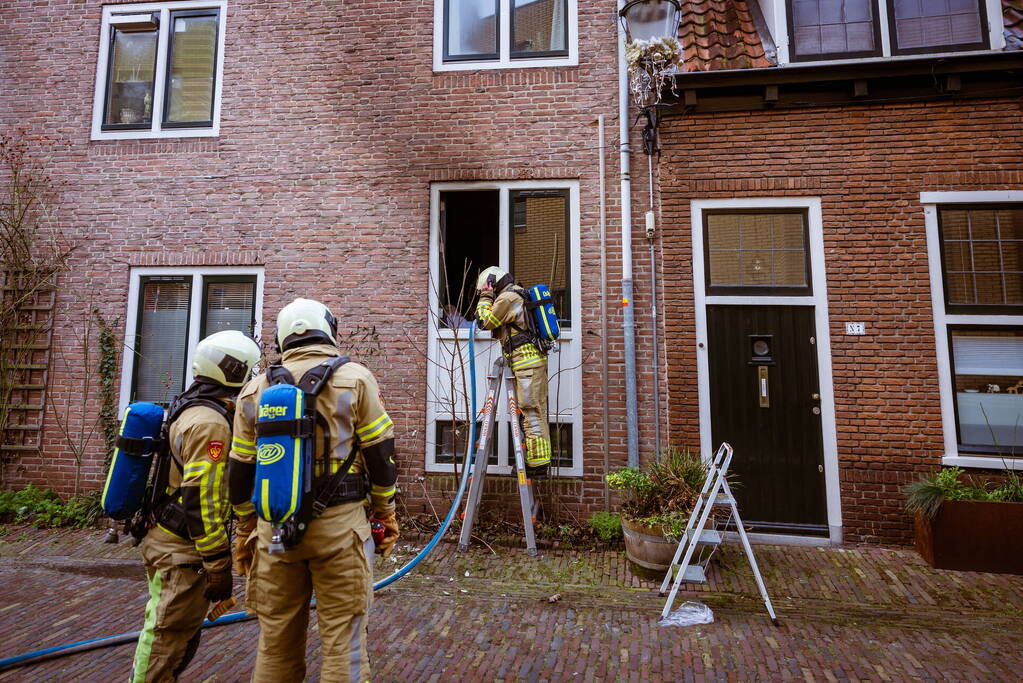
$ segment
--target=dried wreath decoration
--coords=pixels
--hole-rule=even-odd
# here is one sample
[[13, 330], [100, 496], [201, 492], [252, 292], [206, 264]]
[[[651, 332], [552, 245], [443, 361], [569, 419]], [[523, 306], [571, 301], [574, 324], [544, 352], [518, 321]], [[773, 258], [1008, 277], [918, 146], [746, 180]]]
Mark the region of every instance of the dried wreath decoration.
[[659, 103], [661, 99], [661, 93], [665, 86], [671, 84], [671, 76], [680, 71], [684, 61], [683, 47], [675, 37], [662, 37], [650, 40], [636, 40], [626, 44], [625, 55], [630, 76], [630, 90], [637, 105], [644, 107]]

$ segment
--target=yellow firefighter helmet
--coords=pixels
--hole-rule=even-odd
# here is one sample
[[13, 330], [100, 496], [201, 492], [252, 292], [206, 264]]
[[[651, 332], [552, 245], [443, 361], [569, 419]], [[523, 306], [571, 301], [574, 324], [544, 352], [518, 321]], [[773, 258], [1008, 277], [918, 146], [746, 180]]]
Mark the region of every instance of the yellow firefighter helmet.
[[229, 387], [239, 387], [244, 384], [254, 364], [259, 360], [260, 350], [257, 344], [249, 337], [237, 330], [229, 330], [215, 333], [200, 341], [196, 348], [193, 359], [192, 372], [195, 377], [204, 377]]
[[277, 343], [281, 351], [311, 343], [328, 343], [336, 346], [336, 319], [325, 305], [315, 300], [298, 298], [281, 309], [277, 318]]
[[477, 279], [476, 288], [477, 292], [482, 291], [484, 284], [493, 276], [493, 286], [495, 293], [499, 293], [501, 289], [510, 284], [512, 279], [510, 273], [504, 269], [498, 266], [490, 266], [482, 271]]

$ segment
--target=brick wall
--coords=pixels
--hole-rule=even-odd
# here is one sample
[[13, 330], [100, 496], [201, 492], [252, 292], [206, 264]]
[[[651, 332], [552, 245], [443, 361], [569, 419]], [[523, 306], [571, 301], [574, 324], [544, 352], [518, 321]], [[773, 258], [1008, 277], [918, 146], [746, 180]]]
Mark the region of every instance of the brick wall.
[[[585, 478], [566, 490], [564, 501], [580, 519], [603, 507], [600, 362], [597, 114], [607, 117], [610, 422], [610, 462], [626, 460], [620, 295], [620, 251], [617, 198], [617, 119], [614, 2], [580, 3], [580, 66], [432, 74], [432, 0], [395, 5], [381, 0], [285, 2], [273, 4], [228, 3], [221, 131], [219, 138], [145, 141], [89, 141], [94, 82], [101, 21], [101, 2], [89, 0], [71, 5], [11, 0], [0, 14], [0, 128], [58, 140], [41, 151], [52, 174], [67, 182], [51, 208], [81, 241], [71, 271], [62, 278], [58, 305], [66, 318], [86, 305], [123, 324], [131, 266], [265, 265], [263, 338], [270, 341], [276, 312], [296, 295], [319, 297], [339, 315], [342, 334], [374, 324], [381, 340], [369, 364], [379, 377], [397, 428], [403, 496], [412, 509], [429, 510], [418, 478], [424, 469], [426, 370], [422, 354], [429, 312], [422, 299], [428, 283], [429, 191], [431, 182], [524, 179], [579, 179], [581, 202]], [[59, 323], [53, 340], [67, 359], [51, 371], [50, 402], [61, 411], [70, 407], [73, 425], [94, 421], [99, 399], [91, 394], [82, 399], [82, 374], [90, 361], [76, 347], [74, 328]], [[39, 482], [69, 493], [75, 468], [68, 446], [48, 416], [42, 453], [20, 457], [9, 471], [8, 485]], [[101, 436], [94, 434], [82, 468], [86, 487], [97, 487], [102, 477]], [[647, 261], [637, 258], [635, 306], [649, 311]], [[644, 458], [651, 454], [652, 406], [641, 402]], [[651, 397], [653, 376], [648, 362], [640, 364], [640, 397]], [[649, 337], [639, 335], [640, 358], [650, 356]], [[640, 178], [635, 183], [637, 202], [647, 193]]]
[[[665, 121], [662, 136], [664, 151], [659, 170], [662, 193], [664, 275], [670, 286], [664, 304], [669, 347], [670, 420], [673, 433], [697, 434], [698, 424], [690, 211], [690, 200], [753, 197], [821, 197], [822, 205], [844, 534], [851, 541], [906, 542], [911, 538], [911, 520], [902, 510], [901, 486], [924, 472], [933, 472], [941, 465], [943, 442], [924, 218], [918, 195], [921, 191], [1023, 190], [1019, 161], [1023, 134], [1018, 100], [996, 100], [694, 115]], [[844, 323], [866, 321], [867, 336], [844, 336]]]

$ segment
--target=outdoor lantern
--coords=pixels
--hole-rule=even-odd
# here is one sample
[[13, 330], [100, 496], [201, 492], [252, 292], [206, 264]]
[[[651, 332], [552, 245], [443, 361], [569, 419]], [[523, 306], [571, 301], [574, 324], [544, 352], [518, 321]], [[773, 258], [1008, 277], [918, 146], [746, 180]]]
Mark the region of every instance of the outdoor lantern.
[[626, 34], [627, 43], [639, 40], [648, 40], [666, 37], [676, 37], [681, 18], [681, 5], [679, 0], [628, 0], [619, 12], [620, 20]]

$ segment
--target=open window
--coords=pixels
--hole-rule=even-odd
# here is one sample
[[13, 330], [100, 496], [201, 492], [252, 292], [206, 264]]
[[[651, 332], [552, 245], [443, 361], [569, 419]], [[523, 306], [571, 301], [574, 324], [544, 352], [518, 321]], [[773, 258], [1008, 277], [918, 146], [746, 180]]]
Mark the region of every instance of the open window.
[[[557, 350], [548, 357], [548, 414], [551, 430], [553, 463], [559, 476], [582, 474], [580, 334], [578, 319], [578, 233], [577, 182], [571, 181], [446, 184], [433, 187], [433, 239], [431, 247], [431, 307], [429, 343], [427, 470], [448, 472], [464, 453], [470, 424], [466, 418], [469, 403], [468, 338], [477, 302], [475, 287], [480, 271], [494, 265], [508, 269], [522, 286], [548, 284], [552, 292], [563, 333]], [[478, 407], [481, 411], [487, 390], [487, 375], [502, 350], [489, 332], [477, 330], [474, 341]], [[499, 402], [498, 423], [489, 460], [492, 472], [511, 472], [510, 429], [503, 396]]]

